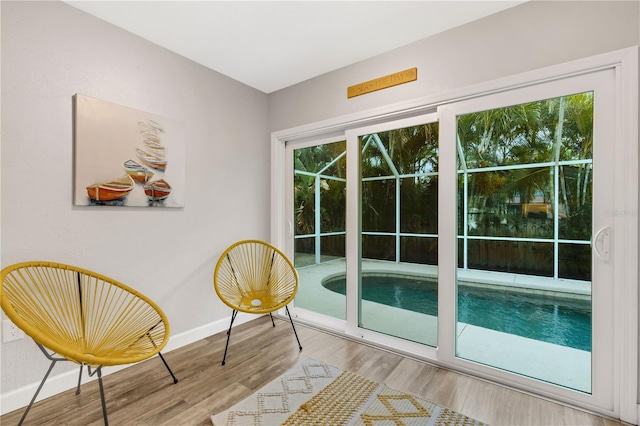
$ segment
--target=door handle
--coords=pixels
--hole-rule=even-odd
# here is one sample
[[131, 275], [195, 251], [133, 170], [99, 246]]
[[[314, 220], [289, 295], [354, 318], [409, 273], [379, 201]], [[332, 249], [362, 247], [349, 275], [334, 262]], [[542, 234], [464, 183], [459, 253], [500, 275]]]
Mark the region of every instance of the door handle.
[[601, 260], [605, 262], [609, 262], [610, 258], [610, 254], [611, 234], [610, 236], [611, 226], [605, 226], [597, 232], [593, 238], [592, 245], [594, 250], [596, 254]]

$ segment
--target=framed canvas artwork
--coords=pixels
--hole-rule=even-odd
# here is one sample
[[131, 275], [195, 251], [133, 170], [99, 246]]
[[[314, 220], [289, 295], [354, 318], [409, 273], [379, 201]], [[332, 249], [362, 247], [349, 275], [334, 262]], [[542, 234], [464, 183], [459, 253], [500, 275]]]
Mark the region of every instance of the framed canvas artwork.
[[184, 134], [181, 124], [175, 121], [149, 113], [82, 95], [76, 94], [74, 98], [74, 138], [75, 142], [74, 195], [74, 204], [84, 206], [184, 207], [185, 177], [185, 157]]

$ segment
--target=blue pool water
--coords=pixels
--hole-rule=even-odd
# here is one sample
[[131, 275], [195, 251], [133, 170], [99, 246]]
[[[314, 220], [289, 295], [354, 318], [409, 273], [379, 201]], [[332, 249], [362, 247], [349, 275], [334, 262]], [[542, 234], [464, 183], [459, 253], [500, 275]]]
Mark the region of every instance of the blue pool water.
[[[486, 328], [587, 351], [591, 351], [591, 301], [559, 298], [541, 295], [466, 286], [458, 286], [458, 321]], [[362, 278], [363, 298], [370, 301], [430, 315], [437, 316], [437, 282], [433, 279], [374, 276], [366, 276]], [[330, 280], [322, 284], [328, 289], [345, 295], [345, 277]]]

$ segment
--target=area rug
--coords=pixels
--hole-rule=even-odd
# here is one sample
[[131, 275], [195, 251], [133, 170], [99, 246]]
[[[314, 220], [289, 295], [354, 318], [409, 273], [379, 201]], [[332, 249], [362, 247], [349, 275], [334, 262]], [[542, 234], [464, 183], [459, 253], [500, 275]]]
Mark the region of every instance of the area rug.
[[484, 424], [474, 419], [413, 395], [392, 389], [383, 384], [374, 382], [351, 372], [345, 371], [313, 359], [306, 359], [249, 397], [225, 411], [211, 416], [211, 420], [214, 426], [234, 426], [249, 425], [254, 426], [333, 425], [370, 425], [374, 426], [391, 425], [424, 426], [449, 425], [464, 426], [470, 425], [479, 426]]

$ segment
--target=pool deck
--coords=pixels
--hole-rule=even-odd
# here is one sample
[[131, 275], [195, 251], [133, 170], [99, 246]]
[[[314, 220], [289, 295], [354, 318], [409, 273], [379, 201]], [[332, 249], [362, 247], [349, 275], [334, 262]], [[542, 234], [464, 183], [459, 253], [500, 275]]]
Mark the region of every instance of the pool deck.
[[[459, 357], [589, 393], [591, 387], [591, 352], [585, 351], [496, 331], [460, 322], [458, 331], [457, 352]], [[363, 300], [362, 313], [362, 323], [368, 329], [378, 331], [412, 341], [433, 346], [437, 346], [437, 317]], [[338, 319], [345, 319], [345, 296], [327, 289], [321, 284], [326, 278], [343, 275], [346, 267], [343, 259], [297, 268], [300, 278], [300, 285], [294, 305], [303, 309], [314, 306], [314, 311]], [[432, 266], [376, 261], [363, 261], [362, 273], [415, 275], [420, 276], [436, 276], [436, 268]], [[538, 291], [565, 292], [566, 282], [551, 288], [544, 287], [541, 279], [532, 284]], [[575, 286], [575, 297], [585, 297], [585, 287]], [[467, 281], [473, 278], [473, 273], [464, 276], [464, 270], [458, 277]], [[502, 285], [498, 279], [483, 284], [494, 286]], [[517, 287], [525, 289], [524, 280], [520, 277]], [[493, 274], [482, 274], [485, 280]], [[413, 323], [413, 327], [406, 326]]]

